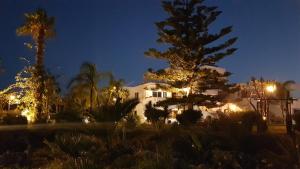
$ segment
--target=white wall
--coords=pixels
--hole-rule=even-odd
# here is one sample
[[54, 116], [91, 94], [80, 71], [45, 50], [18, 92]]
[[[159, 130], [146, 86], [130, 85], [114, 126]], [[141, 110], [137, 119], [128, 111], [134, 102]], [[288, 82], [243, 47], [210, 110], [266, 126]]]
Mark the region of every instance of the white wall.
[[[136, 111], [137, 115], [140, 117], [141, 121], [141, 122], [145, 122], [146, 118], [145, 119], [144, 113], [146, 104], [147, 104], [151, 101], [152, 104], [154, 104], [158, 102], [159, 101], [165, 100], [165, 98], [163, 98], [163, 92], [166, 92], [167, 96], [167, 98], [171, 98], [173, 93], [165, 91], [161, 89], [157, 89], [157, 85], [154, 83], [145, 83], [140, 85], [132, 87], [126, 87], [126, 88], [129, 92], [129, 98], [135, 98], [135, 93], [138, 93], [139, 98], [140, 102], [136, 107], [134, 111]], [[152, 94], [153, 91], [162, 92], [162, 97], [153, 97]]]

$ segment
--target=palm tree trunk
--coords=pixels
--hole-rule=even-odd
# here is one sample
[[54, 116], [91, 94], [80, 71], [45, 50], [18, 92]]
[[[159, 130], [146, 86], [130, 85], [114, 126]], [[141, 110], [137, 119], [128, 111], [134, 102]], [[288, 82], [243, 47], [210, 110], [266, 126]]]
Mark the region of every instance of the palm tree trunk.
[[44, 85], [44, 67], [43, 62], [44, 52], [45, 34], [44, 27], [40, 28], [40, 29], [38, 37], [36, 41], [36, 56], [35, 75], [34, 75], [37, 81], [37, 86], [35, 95], [36, 103], [36, 107], [37, 119], [42, 118], [43, 102], [43, 95], [45, 86]]
[[93, 87], [92, 85], [90, 92], [90, 109], [89, 113], [91, 114], [92, 113], [93, 105]]
[[100, 105], [99, 94], [97, 90], [97, 105], [99, 109], [100, 107]]

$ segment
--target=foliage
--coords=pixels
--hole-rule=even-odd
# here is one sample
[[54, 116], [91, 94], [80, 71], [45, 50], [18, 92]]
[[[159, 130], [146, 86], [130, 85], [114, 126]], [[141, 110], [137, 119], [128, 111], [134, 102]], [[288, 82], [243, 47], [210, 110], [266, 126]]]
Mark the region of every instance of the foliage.
[[36, 86], [34, 89], [35, 107], [36, 119], [40, 121], [46, 120], [47, 116], [46, 112], [43, 112], [43, 99], [45, 95], [45, 87], [46, 75], [44, 67], [45, 40], [54, 36], [55, 35], [54, 24], [54, 18], [48, 16], [45, 10], [41, 9], [38, 9], [34, 12], [25, 14], [25, 22], [22, 26], [18, 28], [16, 32], [18, 36], [31, 36], [35, 44], [36, 54], [36, 63], [34, 67], [32, 77], [33, 75], [34, 82]]
[[[182, 168], [186, 169], [237, 168], [249, 169], [258, 168], [268, 168], [272, 169], [281, 168], [297, 168], [296, 148], [293, 145], [293, 140], [287, 135], [275, 134], [256, 134], [238, 135], [238, 133], [231, 135], [221, 128], [218, 132], [197, 126], [186, 128], [175, 126], [158, 130], [151, 125], [147, 129], [138, 127], [131, 130], [125, 131], [126, 137], [122, 138], [123, 133], [113, 128], [108, 129], [100, 129], [106, 132], [99, 132], [99, 128], [91, 132], [91, 130], [63, 131], [51, 130], [43, 130], [31, 132], [21, 131], [10, 131], [2, 134], [0, 141], [0, 164], [1, 168], [51, 168], [56, 169], [75, 168], [111, 168], [134, 169], [142, 168], [147, 169], [157, 168], [160, 169], [171, 169]], [[42, 144], [45, 138], [48, 139]]]
[[298, 112], [294, 113], [293, 118], [294, 119], [296, 124], [295, 125], [295, 129], [299, 131], [300, 131], [300, 113], [296, 113]]
[[138, 126], [139, 124], [140, 126], [140, 118], [137, 114], [133, 113], [129, 113], [124, 119], [123, 124], [126, 126], [124, 127], [130, 128], [134, 128]]
[[82, 114], [76, 110], [68, 110], [68, 109], [61, 112], [57, 112], [59, 113], [55, 114], [54, 119], [58, 122], [82, 122]]
[[226, 114], [219, 112], [216, 118], [212, 119], [211, 124], [208, 126], [215, 131], [220, 131], [229, 135], [229, 136], [242, 137], [250, 134], [253, 132], [254, 126], [257, 126], [257, 128], [262, 127], [262, 119], [258, 112], [254, 112], [250, 111], [251, 112], [243, 112]]
[[195, 124], [200, 120], [202, 116], [202, 112], [201, 111], [193, 110], [189, 109], [191, 110], [186, 110], [182, 112], [182, 114], [177, 115], [176, 118], [180, 124], [184, 125]]
[[0, 91], [0, 112], [1, 112], [5, 109], [8, 104], [9, 100], [7, 99], [9, 98], [8, 94], [4, 93], [1, 93]]
[[97, 158], [98, 153], [103, 151], [102, 149], [104, 148], [100, 139], [98, 139], [95, 137], [81, 134], [73, 133], [67, 133], [65, 134], [57, 135], [53, 144], [45, 140], [45, 144], [49, 147], [50, 151], [52, 158], [56, 158], [60, 159], [59, 161], [55, 160], [47, 165], [55, 168], [56, 167], [60, 167], [63, 169], [97, 169], [101, 168], [99, 164], [94, 162], [98, 159]]
[[148, 122], [155, 123], [159, 121], [165, 122], [165, 121], [169, 114], [167, 107], [166, 106], [164, 110], [158, 109], [154, 107], [153, 107], [151, 102], [149, 102], [146, 106], [146, 108], [144, 114], [147, 119]]
[[2, 119], [2, 120], [1, 124], [4, 125], [12, 125], [23, 124], [27, 124], [27, 119], [26, 117], [12, 114], [9, 114], [5, 115]]
[[[159, 37], [157, 41], [158, 43], [163, 44], [168, 48], [164, 51], [159, 51], [155, 49], [149, 49], [145, 54], [151, 57], [167, 61], [169, 63], [169, 67], [165, 69], [154, 71], [151, 69], [145, 74], [145, 78], [148, 80], [167, 83], [174, 88], [185, 88], [189, 89], [189, 93], [187, 94], [187, 98], [182, 98], [181, 104], [191, 107], [194, 105], [213, 107], [223, 102], [228, 94], [236, 90], [233, 85], [228, 83], [228, 77], [231, 73], [219, 69], [216, 64], [227, 56], [231, 55], [237, 50], [230, 47], [236, 42], [237, 38], [231, 38], [227, 40], [219, 45], [216, 45], [217, 41], [232, 32], [232, 27], [225, 27], [215, 34], [211, 34], [211, 26], [221, 13], [216, 7], [206, 7], [201, 0], [177, 0], [175, 1], [164, 1], [162, 2], [164, 10], [168, 13], [169, 16], [166, 20], [156, 23]], [[205, 92], [210, 90], [216, 90], [218, 94], [216, 95], [210, 95]], [[176, 103], [180, 101], [177, 98]]]
[[127, 99], [129, 95], [129, 91], [128, 90], [123, 88], [125, 81], [122, 79], [115, 79], [115, 77], [111, 74], [109, 74], [109, 84], [108, 86], [101, 89], [100, 94], [100, 99], [104, 105], [113, 105], [117, 99], [120, 99], [121, 101], [122, 102]]
[[120, 99], [121, 98], [117, 99], [115, 104], [113, 105], [105, 105], [101, 107], [100, 107], [98, 111], [92, 112], [93, 117], [98, 121], [103, 122], [115, 122], [119, 121], [123, 118], [130, 114], [133, 111], [137, 104], [139, 104], [139, 100], [137, 99], [129, 99], [123, 102], [122, 103]]
[[202, 112], [201, 111], [189, 109], [184, 111], [180, 114], [176, 116], [176, 118], [180, 124], [184, 125], [195, 124], [200, 120], [202, 116]]
[[[44, 94], [42, 100], [40, 100], [42, 105], [43, 105], [42, 110], [44, 113], [38, 117], [36, 110], [36, 100], [35, 93], [38, 86], [34, 75], [35, 67], [27, 66], [14, 77], [16, 82], [1, 92], [3, 94], [8, 96], [15, 91], [16, 100], [19, 104], [18, 105], [18, 109], [21, 110], [23, 116], [26, 116], [29, 122], [34, 122], [40, 118], [44, 119], [47, 118], [48, 114], [53, 111], [52, 106], [60, 103], [60, 94], [59, 96], [60, 91], [59, 86], [54, 76], [47, 72], [44, 77], [45, 77], [45, 81], [44, 85], [45, 89]], [[45, 117], [40, 117], [43, 115]]]
[[69, 87], [71, 88], [71, 94], [82, 102], [84, 101], [86, 105], [88, 105], [89, 109], [89, 113], [92, 113], [94, 105], [97, 104], [98, 108], [100, 103], [99, 104], [98, 87], [99, 81], [103, 78], [104, 74], [98, 71], [95, 64], [94, 64], [86, 62], [81, 65], [79, 74], [71, 80], [68, 86]]

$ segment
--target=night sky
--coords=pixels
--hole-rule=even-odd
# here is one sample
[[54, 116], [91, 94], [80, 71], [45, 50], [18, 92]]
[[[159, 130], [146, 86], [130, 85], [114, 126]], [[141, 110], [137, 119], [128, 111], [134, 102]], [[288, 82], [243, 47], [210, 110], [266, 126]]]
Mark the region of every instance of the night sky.
[[[80, 65], [85, 61], [94, 62], [101, 71], [111, 71], [119, 78], [125, 79], [128, 85], [139, 84], [143, 79], [143, 73], [150, 67], [157, 69], [165, 66], [165, 62], [145, 57], [144, 53], [148, 48], [160, 46], [156, 43], [157, 33], [154, 22], [163, 20], [166, 16], [158, 0], [0, 0], [0, 18], [1, 22], [0, 31], [0, 53], [6, 72], [0, 76], [0, 88], [4, 87], [14, 81], [14, 76], [27, 63], [17, 58], [25, 57], [34, 62], [34, 53], [25, 48], [24, 42], [28, 42], [30, 38], [17, 37], [15, 31], [24, 21], [23, 13], [32, 11], [39, 7], [46, 9], [48, 15], [56, 17], [56, 28], [57, 36], [47, 43], [45, 62], [46, 66], [53, 74], [60, 75], [60, 82], [63, 88], [70, 78], [78, 73]], [[214, 25], [212, 31], [233, 24], [233, 36], [238, 36], [240, 40], [234, 45], [239, 49], [234, 55], [227, 58], [218, 65], [233, 73], [232, 82], [245, 82], [253, 76], [283, 81], [292, 79], [300, 82], [300, 0], [207, 0], [206, 3], [219, 6], [223, 13]]]

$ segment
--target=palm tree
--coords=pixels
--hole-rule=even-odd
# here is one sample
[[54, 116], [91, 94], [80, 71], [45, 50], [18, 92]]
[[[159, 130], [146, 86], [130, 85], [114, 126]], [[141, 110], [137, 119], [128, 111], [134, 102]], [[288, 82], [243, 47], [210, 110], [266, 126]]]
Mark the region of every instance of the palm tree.
[[105, 89], [109, 91], [109, 96], [107, 100], [107, 105], [110, 102], [112, 97], [116, 99], [121, 99], [121, 101], [125, 100], [128, 96], [129, 95], [128, 90], [127, 90], [123, 88], [125, 84], [125, 81], [122, 79], [116, 79], [111, 73], [109, 76], [109, 85], [107, 89]]
[[43, 97], [45, 87], [44, 82], [45, 76], [44, 63], [45, 45], [45, 41], [55, 35], [54, 23], [55, 23], [54, 17], [48, 17], [48, 16], [45, 10], [41, 9], [38, 9], [34, 12], [25, 14], [25, 21], [23, 25], [18, 28], [16, 32], [18, 36], [31, 36], [34, 42], [36, 51], [36, 58], [35, 71], [34, 76], [37, 81], [37, 86], [35, 94], [35, 98], [36, 104], [35, 108], [37, 115], [37, 117], [41, 117], [41, 116], [43, 105], [42, 99]]
[[78, 75], [71, 80], [68, 86], [69, 87], [73, 86], [78, 88], [85, 89], [89, 90], [89, 99], [90, 101], [89, 112], [92, 113], [93, 107], [93, 102], [95, 94], [97, 95], [98, 91], [98, 84], [103, 74], [97, 71], [96, 65], [94, 64], [88, 63], [86, 62], [81, 65], [80, 71]]

